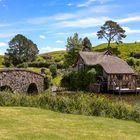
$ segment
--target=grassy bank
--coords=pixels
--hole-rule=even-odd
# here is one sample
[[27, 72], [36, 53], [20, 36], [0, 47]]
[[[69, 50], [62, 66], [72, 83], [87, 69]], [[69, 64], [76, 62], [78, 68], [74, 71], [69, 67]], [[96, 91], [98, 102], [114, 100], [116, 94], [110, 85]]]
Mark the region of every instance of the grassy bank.
[[18, 107], [0, 107], [0, 139], [3, 140], [58, 140], [111, 140], [139, 140], [140, 136], [140, 124], [134, 122], [128, 121], [124, 121], [115, 119], [111, 119], [98, 117], [92, 117], [77, 115], [64, 114], [51, 111], [47, 110], [31, 108], [27, 107], [28, 108]]
[[48, 93], [46, 93], [34, 96], [29, 96], [25, 94], [14, 94], [6, 92], [1, 92], [0, 95], [0, 106], [14, 106], [33, 107], [37, 107], [45, 109], [49, 109], [54, 111], [66, 113], [71, 114], [81, 114], [89, 116], [99, 116], [113, 118], [128, 120], [133, 120], [137, 122], [140, 122], [140, 114], [139, 109], [136, 108], [129, 104], [125, 102], [117, 101], [112, 101], [106, 98], [107, 97], [102, 97], [98, 95], [91, 94], [87, 94], [79, 92], [76, 94], [71, 93], [71, 96], [63, 95], [65, 96], [59, 95], [55, 95], [55, 96]]

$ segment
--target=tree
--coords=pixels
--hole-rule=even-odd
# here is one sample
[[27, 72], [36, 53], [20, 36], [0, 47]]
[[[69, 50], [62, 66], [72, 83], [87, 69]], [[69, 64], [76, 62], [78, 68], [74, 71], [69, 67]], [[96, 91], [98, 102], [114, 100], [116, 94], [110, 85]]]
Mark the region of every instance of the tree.
[[118, 23], [111, 20], [108, 20], [108, 22], [107, 20], [103, 26], [101, 26], [101, 30], [97, 32], [98, 39], [106, 38], [105, 39], [107, 40], [108, 44], [108, 48], [110, 47], [110, 43], [114, 41], [118, 42], [116, 43], [121, 43], [123, 38], [124, 38], [127, 36], [123, 33], [125, 33], [125, 31], [122, 27], [121, 28], [119, 24], [116, 24]]
[[77, 60], [78, 53], [81, 49], [82, 51], [82, 40], [83, 39], [79, 38], [78, 33], [74, 33], [74, 36], [72, 37], [68, 37], [67, 40], [66, 50], [67, 52], [65, 56], [65, 65], [68, 66], [73, 66], [71, 65], [75, 64], [76, 58]]
[[[15, 66], [24, 62], [30, 62], [35, 60], [36, 56], [37, 55], [39, 51], [36, 44], [35, 44], [30, 40], [28, 39], [24, 36], [20, 34], [16, 35], [9, 43], [9, 49], [7, 49], [7, 52], [5, 54], [5, 65], [9, 66], [7, 65], [13, 64]], [[10, 64], [8, 64], [9, 62]]]
[[82, 42], [82, 47], [83, 45], [82, 51], [91, 51], [92, 47], [92, 45], [89, 39], [87, 38], [89, 37], [85, 37]]

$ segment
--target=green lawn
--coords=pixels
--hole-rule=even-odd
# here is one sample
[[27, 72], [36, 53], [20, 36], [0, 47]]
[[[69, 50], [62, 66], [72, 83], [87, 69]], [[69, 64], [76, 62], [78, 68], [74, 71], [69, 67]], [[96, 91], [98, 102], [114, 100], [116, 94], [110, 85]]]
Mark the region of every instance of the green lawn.
[[47, 110], [33, 108], [13, 107], [0, 107], [0, 140], [139, 140], [140, 138], [140, 124], [131, 121], [127, 121], [112, 119], [97, 117], [92, 117], [77, 115], [71, 115], [59, 113]]

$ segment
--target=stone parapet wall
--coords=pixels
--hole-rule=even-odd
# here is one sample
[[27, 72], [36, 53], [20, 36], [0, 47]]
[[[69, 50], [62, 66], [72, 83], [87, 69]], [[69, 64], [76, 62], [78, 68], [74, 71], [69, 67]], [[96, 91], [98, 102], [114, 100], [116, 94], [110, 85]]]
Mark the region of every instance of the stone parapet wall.
[[41, 75], [41, 74], [31, 71], [23, 69], [0, 69], [0, 87], [7, 86], [11, 88], [13, 92], [24, 93], [26, 93], [27, 92], [30, 85], [34, 83], [36, 85], [38, 92], [43, 92], [44, 90], [44, 76]]

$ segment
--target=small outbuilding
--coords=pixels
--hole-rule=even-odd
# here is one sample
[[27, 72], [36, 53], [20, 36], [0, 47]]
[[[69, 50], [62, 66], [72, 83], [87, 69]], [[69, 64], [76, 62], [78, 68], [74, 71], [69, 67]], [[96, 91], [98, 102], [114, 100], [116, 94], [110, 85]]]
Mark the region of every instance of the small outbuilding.
[[82, 69], [86, 66], [91, 66], [100, 65], [102, 69], [102, 72], [100, 84], [102, 87], [106, 87], [107, 92], [108, 91], [125, 92], [134, 92], [139, 90], [139, 88], [137, 88], [137, 76], [134, 70], [123, 60], [116, 56], [112, 54], [110, 50], [108, 50], [104, 52], [85, 52], [83, 51], [79, 52], [79, 55], [76, 64], [76, 69], [78, 70]]

